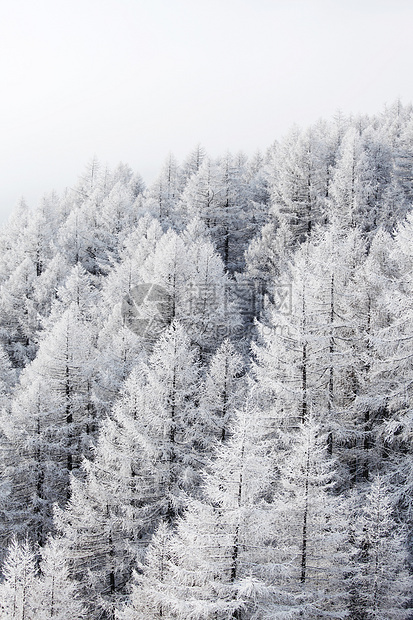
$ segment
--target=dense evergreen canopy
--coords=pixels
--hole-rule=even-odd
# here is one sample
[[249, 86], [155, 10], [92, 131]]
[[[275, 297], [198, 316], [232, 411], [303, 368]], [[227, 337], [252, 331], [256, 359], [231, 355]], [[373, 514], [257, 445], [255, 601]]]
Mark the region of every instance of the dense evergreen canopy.
[[61, 196], [49, 193], [33, 211], [21, 201], [0, 234], [0, 523], [1, 552], [0, 619], [238, 620], [347, 618], [357, 620], [413, 618], [412, 585], [413, 495], [413, 301], [413, 108], [397, 102], [379, 115], [332, 119], [304, 130], [294, 127], [283, 140], [251, 158], [228, 153], [214, 160], [198, 145], [181, 165], [171, 154], [151, 188], [124, 163], [111, 172], [93, 158], [75, 186]]

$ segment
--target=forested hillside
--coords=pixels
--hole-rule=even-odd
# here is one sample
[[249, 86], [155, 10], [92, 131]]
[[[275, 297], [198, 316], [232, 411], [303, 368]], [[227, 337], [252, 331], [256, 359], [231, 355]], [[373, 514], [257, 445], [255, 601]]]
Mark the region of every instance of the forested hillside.
[[354, 620], [413, 619], [413, 408], [413, 107], [395, 103], [377, 116], [337, 117], [304, 130], [296, 127], [267, 150], [252, 157], [227, 153], [213, 160], [200, 145], [180, 164], [170, 155], [150, 188], [125, 163], [110, 171], [93, 158], [75, 186], [61, 195], [47, 193], [34, 211], [21, 201], [0, 233], [0, 531], [1, 545], [0, 618], [26, 620], [158, 620], [269, 620], [343, 618]]

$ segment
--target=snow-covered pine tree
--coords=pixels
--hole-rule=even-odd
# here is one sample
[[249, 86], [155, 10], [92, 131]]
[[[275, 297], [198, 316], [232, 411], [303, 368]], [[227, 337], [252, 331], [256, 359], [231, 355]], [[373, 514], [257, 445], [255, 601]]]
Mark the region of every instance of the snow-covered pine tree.
[[365, 247], [358, 229], [343, 233], [334, 221], [330, 226], [314, 229], [310, 242], [304, 243], [297, 249], [281, 284], [277, 285], [273, 301], [262, 314], [258, 342], [253, 348], [256, 358], [254, 372], [258, 382], [260, 395], [270, 417], [274, 414], [274, 430], [278, 436], [285, 431], [285, 438], [288, 443], [288, 429], [295, 427], [298, 420], [305, 422], [311, 407], [328, 438], [330, 452], [338, 453], [348, 472], [343, 472], [343, 483], [348, 484], [351, 457], [349, 451], [358, 431], [352, 406], [357, 394], [358, 381], [366, 363], [367, 352], [365, 347], [366, 335], [363, 331], [367, 319], [356, 304], [360, 297], [355, 277], [358, 267], [365, 259]]
[[381, 476], [376, 476], [365, 492], [359, 494], [355, 510], [356, 514], [352, 520], [353, 528], [350, 544], [350, 550], [352, 561], [348, 568], [347, 583], [349, 590], [349, 617], [353, 620], [401, 620], [411, 617], [411, 610], [406, 608], [412, 589], [412, 577], [407, 565], [409, 553], [408, 554], [406, 529], [395, 520], [389, 492]]
[[37, 351], [37, 341], [40, 323], [35, 301], [35, 291], [37, 274], [35, 265], [30, 258], [26, 256], [2, 285], [2, 293], [0, 301], [0, 339], [14, 366], [21, 369], [35, 358]]
[[389, 329], [394, 318], [386, 302], [388, 298], [397, 298], [399, 270], [392, 256], [393, 242], [391, 236], [380, 229], [369, 243], [368, 253], [355, 271], [351, 284], [350, 311], [355, 319], [355, 327], [351, 347], [354, 353], [354, 371], [349, 377], [353, 385], [353, 398], [344, 414], [344, 427], [347, 427], [348, 436], [344, 444], [342, 454], [349, 468], [352, 484], [362, 484], [374, 474], [388, 468], [385, 443], [383, 432], [383, 422], [389, 419], [388, 400], [388, 385], [384, 375], [383, 356], [385, 351], [389, 352]]
[[127, 604], [115, 611], [115, 620], [159, 620], [165, 617], [166, 610], [162, 602], [168, 590], [169, 565], [172, 553], [170, 541], [172, 532], [171, 528], [165, 522], [161, 521], [153, 536], [145, 557], [145, 561], [138, 564], [139, 571], [134, 571], [131, 584], [130, 599]]
[[88, 596], [91, 617], [101, 609], [111, 609], [122, 594], [135, 556], [148, 544], [148, 539], [162, 518], [172, 524], [188, 502], [186, 493], [195, 493], [199, 484], [199, 470], [205, 457], [201, 450], [205, 437], [199, 435], [202, 428], [197, 419], [197, 404], [200, 385], [198, 361], [183, 327], [175, 321], [160, 338], [147, 362], [141, 361], [126, 381], [121, 399], [115, 406], [111, 415], [102, 425], [93, 461], [84, 461], [85, 481], [73, 477], [71, 483], [71, 497], [65, 510], [57, 508], [55, 520], [57, 530], [62, 533], [67, 556], [71, 563], [73, 576], [81, 579], [83, 592]]
[[92, 399], [93, 367], [93, 347], [91, 326], [83, 320], [76, 305], [72, 304], [43, 340], [36, 358], [24, 371], [14, 397], [10, 413], [3, 415], [3, 431], [6, 435], [8, 448], [4, 473], [10, 481], [11, 491], [7, 496], [2, 514], [2, 535], [8, 537], [13, 529], [43, 542], [51, 526], [51, 509], [54, 502], [65, 503], [69, 493], [69, 472], [79, 467], [82, 456], [88, 453], [97, 423]]
[[0, 620], [38, 620], [35, 599], [37, 580], [37, 571], [35, 554], [31, 545], [27, 539], [20, 543], [14, 536], [10, 543], [5, 561], [2, 568], [3, 580], [0, 584]]
[[199, 412], [201, 423], [204, 427], [203, 438], [204, 449], [208, 452], [211, 448], [211, 441], [225, 441], [228, 437], [228, 431], [236, 411], [240, 406], [245, 395], [246, 385], [244, 364], [241, 356], [229, 340], [225, 340], [212, 357], [204, 383], [201, 390]]
[[[137, 274], [137, 284], [155, 284], [165, 292], [163, 303], [168, 305], [167, 312], [163, 311], [163, 322], [178, 320], [184, 325], [191, 339], [199, 348], [202, 358], [208, 360], [215, 349], [225, 338], [234, 333], [241, 323], [236, 303], [230, 294], [232, 284], [225, 272], [222, 261], [215, 251], [211, 243], [202, 236], [191, 239], [190, 228], [179, 235], [171, 229], [159, 240], [153, 253], [149, 255]], [[148, 331], [148, 340], [158, 335]]]
[[272, 159], [269, 169], [269, 182], [271, 198], [270, 205], [270, 211], [276, 219], [279, 225], [283, 223], [287, 225], [291, 233], [294, 246], [308, 238], [316, 224], [322, 221], [325, 209], [325, 196], [328, 191], [329, 175], [327, 140], [311, 127], [307, 132], [294, 127], [282, 142], [272, 153]]
[[72, 266], [80, 262], [84, 269], [93, 275], [98, 277], [107, 271], [111, 262], [118, 259], [120, 245], [129, 232], [129, 227], [136, 223], [138, 214], [136, 207], [142, 189], [139, 180], [134, 177], [130, 170], [121, 166], [113, 173], [102, 171], [95, 158], [88, 167], [86, 172], [73, 189], [73, 198], [74, 206], [70, 211], [57, 236], [56, 243], [57, 249], [65, 256]]
[[383, 208], [385, 193], [391, 179], [390, 174], [391, 161], [384, 135], [378, 135], [370, 124], [362, 129], [354, 123], [348, 129], [342, 140], [330, 190], [331, 201], [330, 208], [336, 217], [340, 219], [344, 227], [358, 226], [367, 235], [381, 224], [388, 225]]
[[174, 226], [177, 219], [175, 212], [178, 201], [182, 190], [180, 169], [177, 161], [174, 155], [170, 153], [165, 162], [159, 176], [146, 193], [145, 205], [147, 210], [155, 216], [160, 222], [164, 230], [167, 230], [170, 226]]
[[116, 304], [112, 312], [104, 322], [98, 336], [96, 347], [96, 353], [99, 363], [96, 369], [96, 379], [93, 392], [93, 400], [99, 419], [103, 419], [109, 414], [115, 402], [120, 395], [122, 387], [133, 368], [142, 359], [147, 359], [146, 351], [141, 338], [127, 326], [120, 302]]
[[87, 617], [84, 606], [78, 594], [79, 584], [69, 577], [69, 569], [64, 546], [60, 544], [59, 539], [49, 538], [47, 544], [40, 549], [41, 558], [40, 565], [40, 574], [36, 583], [33, 596], [36, 612], [35, 616], [36, 620], [80, 620]]
[[14, 207], [7, 222], [0, 228], [0, 281], [3, 284], [22, 261], [24, 257], [24, 239], [29, 217], [29, 210], [28, 206], [22, 197]]
[[261, 406], [267, 409], [267, 416], [275, 415], [274, 429], [278, 437], [289, 428], [296, 426], [298, 420], [305, 421], [314, 399], [315, 382], [313, 375], [309, 372], [311, 356], [310, 323], [314, 318], [310, 313], [308, 303], [311, 293], [309, 282], [309, 267], [306, 246], [291, 269], [288, 281], [277, 289], [278, 298], [274, 297], [272, 304], [268, 303], [263, 317], [258, 327], [259, 334], [257, 343], [253, 343], [254, 362], [254, 375], [258, 382]]
[[411, 212], [404, 222], [399, 225], [393, 241], [388, 239], [385, 247], [382, 272], [384, 281], [381, 312], [383, 318], [376, 331], [372, 346], [373, 352], [370, 371], [370, 390], [367, 394], [367, 404], [377, 412], [374, 428], [374, 438], [377, 443], [376, 460], [377, 470], [390, 481], [391, 485], [398, 497], [398, 504], [411, 530], [413, 513], [412, 505], [412, 453], [411, 449], [412, 423], [412, 409], [411, 405], [412, 389], [413, 357], [411, 351], [413, 306], [411, 301], [413, 288], [412, 274], [413, 258], [411, 243], [413, 232], [413, 217]]
[[191, 152], [184, 161], [181, 167], [180, 175], [180, 179], [182, 190], [184, 190], [188, 182], [194, 175], [198, 173], [202, 163], [207, 155], [206, 150], [199, 143]]
[[272, 543], [274, 562], [282, 568], [273, 580], [275, 586], [300, 602], [300, 613], [291, 617], [302, 616], [309, 619], [345, 617], [347, 595], [343, 583], [343, 576], [347, 566], [347, 557], [344, 552], [344, 538], [347, 528], [347, 512], [345, 500], [336, 498], [334, 488], [337, 481], [334, 461], [328, 453], [327, 437], [320, 434], [320, 425], [314, 422], [311, 415], [294, 433], [291, 449], [285, 452], [281, 464], [278, 459], [278, 478], [273, 501], [273, 524], [275, 535]]
[[214, 247], [222, 258], [226, 270], [232, 273], [243, 268], [244, 261], [244, 252], [262, 222], [262, 205], [254, 200], [252, 189], [249, 185], [246, 157], [242, 155], [235, 157], [228, 153], [222, 159], [215, 161], [208, 158], [204, 159], [196, 174], [192, 175], [188, 181], [177, 206], [178, 212], [185, 225], [195, 218], [199, 218], [207, 225]]
[[68, 269], [64, 282], [56, 289], [55, 298], [52, 303], [49, 316], [42, 321], [47, 328], [51, 329], [54, 325], [73, 304], [77, 311], [84, 322], [93, 325], [94, 331], [100, 328], [98, 311], [100, 296], [92, 277], [79, 263]]
[[[272, 476], [270, 460], [265, 457], [265, 443], [259, 440], [261, 427], [257, 418], [258, 412], [249, 408], [238, 413], [231, 429], [231, 438], [217, 448], [214, 460], [210, 462], [204, 481], [203, 500], [192, 500], [183, 517], [178, 521], [175, 533], [166, 546], [160, 546], [160, 539], [156, 539], [147, 558], [142, 576], [135, 577], [131, 604], [125, 613], [126, 618], [142, 618], [141, 601], [156, 603], [147, 618], [171, 617], [184, 620], [242, 618], [246, 617], [277, 618], [270, 613], [287, 609], [282, 595], [273, 588], [272, 538], [273, 530], [271, 506], [266, 500]], [[163, 568], [162, 575], [158, 573], [161, 559]], [[149, 578], [158, 572], [156, 580]], [[137, 608], [137, 615], [132, 615]]]
[[299, 261], [302, 254], [306, 255], [307, 264], [306, 307], [309, 319], [307, 323], [308, 358], [308, 377], [312, 380], [313, 388], [312, 404], [324, 431], [327, 434], [330, 454], [342, 450], [342, 444], [348, 440], [352, 441], [357, 430], [356, 425], [352, 424], [349, 411], [358, 391], [358, 385], [365, 363], [365, 324], [369, 320], [363, 315], [359, 287], [361, 282], [355, 283], [355, 273], [365, 260], [365, 246], [359, 228], [343, 231], [333, 216], [332, 223], [313, 232], [312, 239], [308, 246], [299, 248], [295, 255], [295, 264]]

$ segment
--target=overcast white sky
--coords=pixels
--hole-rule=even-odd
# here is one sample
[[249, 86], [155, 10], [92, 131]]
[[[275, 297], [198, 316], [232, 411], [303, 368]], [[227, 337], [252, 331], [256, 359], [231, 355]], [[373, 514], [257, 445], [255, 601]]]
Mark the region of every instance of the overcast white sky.
[[294, 122], [306, 126], [321, 117], [331, 118], [336, 111], [376, 113], [399, 97], [403, 103], [413, 102], [413, 0], [35, 0], [2, 0], [0, 7], [0, 67], [1, 85], [0, 108], [0, 222], [23, 194], [30, 206], [36, 205], [43, 193], [71, 186], [93, 155], [113, 167], [122, 160], [141, 173], [146, 183], [152, 182], [170, 150], [181, 161], [199, 141], [213, 157], [228, 150], [251, 154], [281, 137]]

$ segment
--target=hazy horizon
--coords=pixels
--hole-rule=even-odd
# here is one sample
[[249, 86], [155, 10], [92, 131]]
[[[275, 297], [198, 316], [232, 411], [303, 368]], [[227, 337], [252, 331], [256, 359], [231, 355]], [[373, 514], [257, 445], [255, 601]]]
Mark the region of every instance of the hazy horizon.
[[0, 222], [5, 220], [21, 196], [34, 208], [44, 193], [72, 186], [92, 156], [114, 168], [120, 161], [129, 164], [150, 185], [170, 151], [181, 161], [200, 142], [213, 158], [228, 150], [252, 155], [257, 149], [265, 149], [276, 139], [280, 139], [294, 123], [305, 127], [321, 118], [330, 119], [339, 109], [345, 114], [376, 114], [399, 98], [404, 104], [413, 101], [413, 87], [409, 81], [413, 56], [413, 42], [409, 32], [413, 21], [413, 5], [407, 1], [384, 1], [282, 0], [274, 2], [263, 0], [204, 0], [194, 4], [186, 0], [139, 0], [72, 2], [66, 6], [44, 0], [34, 5], [27, 0], [3, 3], [0, 31], [2, 52], [0, 62], [5, 94], [0, 102], [2, 131]]

